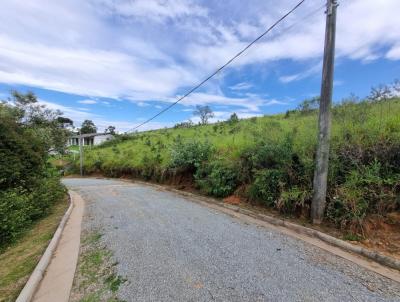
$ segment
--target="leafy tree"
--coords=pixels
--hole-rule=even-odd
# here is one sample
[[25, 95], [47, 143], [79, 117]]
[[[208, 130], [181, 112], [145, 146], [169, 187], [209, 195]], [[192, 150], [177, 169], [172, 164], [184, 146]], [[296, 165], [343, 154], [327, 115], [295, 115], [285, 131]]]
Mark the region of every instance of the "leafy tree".
[[36, 96], [31, 91], [24, 94], [16, 91], [13, 91], [10, 98], [8, 98], [8, 102], [3, 102], [4, 106], [3, 111], [7, 111], [12, 117], [21, 127], [28, 128], [37, 136], [42, 140], [43, 147], [48, 150], [53, 149], [61, 153], [65, 151], [66, 140], [70, 133], [66, 128], [66, 124], [73, 124], [72, 120], [62, 116], [62, 112], [58, 110], [52, 110], [39, 103]]
[[228, 122], [232, 124], [237, 124], [235, 123], [239, 122], [239, 119], [236, 113], [233, 113], [228, 120]]
[[73, 127], [73, 121], [70, 119], [66, 117], [61, 116], [57, 118], [57, 122], [59, 123], [60, 127], [64, 128]]
[[86, 120], [82, 123], [80, 131], [82, 135], [83, 134], [97, 133], [97, 128], [92, 120]]
[[210, 107], [206, 105], [207, 106], [202, 106], [198, 105], [197, 104], [196, 109], [193, 113], [195, 116], [199, 116], [201, 121], [200, 123], [203, 125], [205, 125], [207, 124], [209, 119], [215, 116], [214, 115], [214, 114]]
[[68, 131], [62, 127], [58, 119], [61, 113], [57, 111], [53, 111], [38, 103], [35, 95], [31, 93], [22, 94], [17, 92], [13, 92], [7, 102], [0, 102], [0, 222], [0, 249], [14, 239], [37, 219], [47, 214], [53, 204], [63, 196], [64, 192], [57, 175], [50, 168], [48, 162], [49, 148], [64, 148]]
[[116, 127], [114, 126], [110, 126], [112, 125], [108, 126], [105, 130], [105, 133], [115, 135], [115, 131]]

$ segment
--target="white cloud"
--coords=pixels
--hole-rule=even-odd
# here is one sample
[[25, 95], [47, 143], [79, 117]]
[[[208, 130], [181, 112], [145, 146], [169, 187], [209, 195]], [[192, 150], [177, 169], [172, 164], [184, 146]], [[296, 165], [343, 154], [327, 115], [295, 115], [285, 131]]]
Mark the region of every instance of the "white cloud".
[[137, 102], [137, 105], [140, 107], [145, 107], [149, 106], [149, 104], [145, 102]]
[[306, 78], [313, 75], [322, 73], [322, 61], [317, 64], [299, 73], [289, 75], [281, 76], [280, 75], [279, 80], [283, 83], [289, 83], [294, 81], [298, 81]]
[[241, 82], [239, 83], [238, 83], [234, 85], [229, 87], [232, 90], [247, 90], [253, 87], [253, 84], [246, 82]]
[[386, 56], [388, 59], [395, 60], [399, 60], [400, 58], [400, 43], [399, 43], [395, 45], [387, 52]]
[[[40, 99], [39, 98], [38, 102], [43, 105], [51, 109], [56, 110], [60, 110], [64, 116], [71, 118], [74, 122], [75, 127], [79, 128], [82, 122], [87, 119], [92, 120], [98, 128], [98, 131], [104, 131], [104, 129], [111, 125], [115, 126], [118, 132], [125, 132], [133, 128], [139, 124], [139, 122], [135, 122], [116, 120], [112, 120], [104, 116], [87, 112], [86, 108], [75, 108]], [[152, 122], [147, 124], [140, 128], [140, 131], [143, 131], [173, 126], [173, 123], [168, 123]]]
[[[195, 84], [245, 46], [251, 39], [264, 30], [293, 5], [291, 0], [278, 1], [271, 6], [271, 1], [255, 0], [246, 2], [229, 0], [223, 2], [215, 0], [204, 2], [189, 0], [123, 0], [119, 1], [39, 0], [22, 1], [4, 0], [0, 12], [0, 82], [33, 86], [91, 97], [125, 98], [137, 102], [157, 100], [171, 102], [175, 100], [174, 95]], [[337, 50], [338, 57], [367, 61], [385, 57], [392, 60], [400, 60], [400, 19], [397, 15], [400, 8], [399, 0], [355, 0], [341, 2], [338, 9]], [[321, 3], [317, 0], [310, 0], [297, 12], [233, 64], [233, 69], [225, 70], [226, 74], [246, 65], [255, 64], [261, 67], [273, 61], [284, 59], [300, 61], [312, 64], [322, 56], [324, 33], [324, 15], [322, 10], [317, 14], [303, 19]], [[256, 100], [254, 105], [246, 98], [231, 99], [222, 95], [198, 93], [190, 97], [189, 104], [202, 103], [236, 105], [257, 110], [263, 101]], [[280, 79], [284, 83], [302, 79], [313, 74], [309, 73], [282, 75]], [[289, 30], [282, 30], [294, 23], [297, 25]]]
[[137, 0], [133, 1], [129, 0], [122, 0], [117, 2], [108, 0], [101, 1], [109, 8], [112, 13], [125, 18], [137, 18], [159, 22], [163, 22], [169, 19], [173, 19], [188, 16], [207, 16], [207, 9], [196, 4], [195, 2], [186, 0]]
[[280, 105], [285, 105], [289, 103], [285, 102], [276, 100], [271, 100], [264, 104], [265, 106]]
[[96, 100], [90, 99], [84, 99], [86, 100], [82, 100], [78, 101], [78, 103], [83, 104], [96, 104], [97, 102]]
[[226, 105], [245, 108], [245, 109], [253, 111], [259, 111], [261, 106], [267, 102], [268, 100], [261, 99], [257, 97], [247, 97], [233, 98], [222, 95], [201, 92], [197, 93], [193, 93], [180, 104], [187, 106], [204, 105]]

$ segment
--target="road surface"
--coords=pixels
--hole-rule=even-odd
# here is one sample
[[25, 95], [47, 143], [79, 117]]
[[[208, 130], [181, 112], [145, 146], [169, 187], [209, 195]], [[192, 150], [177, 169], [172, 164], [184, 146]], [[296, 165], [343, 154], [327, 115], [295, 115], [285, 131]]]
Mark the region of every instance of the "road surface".
[[119, 295], [122, 300], [129, 301], [339, 301], [400, 301], [400, 284], [362, 268], [350, 262], [297, 239], [282, 234], [275, 230], [250, 224], [199, 204], [177, 194], [157, 189], [149, 186], [114, 180], [94, 179], [65, 179], [64, 183], [71, 189], [79, 193], [86, 200], [86, 210], [82, 227], [87, 230], [99, 230], [103, 235], [102, 239], [108, 248], [112, 251], [116, 261], [118, 274], [129, 280], [120, 287]]

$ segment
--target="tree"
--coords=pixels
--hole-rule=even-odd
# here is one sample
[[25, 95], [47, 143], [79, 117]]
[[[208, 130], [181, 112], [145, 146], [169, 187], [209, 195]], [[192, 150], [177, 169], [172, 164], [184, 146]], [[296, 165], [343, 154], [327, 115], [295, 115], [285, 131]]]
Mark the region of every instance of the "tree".
[[385, 101], [389, 98], [390, 98], [391, 91], [390, 87], [386, 85], [380, 84], [380, 85], [376, 87], [372, 87], [371, 90], [370, 94], [368, 98], [372, 101], [374, 102]]
[[61, 116], [57, 118], [57, 121], [62, 129], [63, 128], [73, 127], [73, 121], [70, 119], [66, 117]]
[[114, 126], [110, 126], [112, 125], [108, 126], [105, 130], [105, 133], [115, 135], [115, 131], [116, 127]]
[[200, 118], [201, 122], [199, 122], [203, 125], [205, 125], [207, 124], [209, 119], [215, 116], [214, 115], [214, 114], [210, 107], [206, 105], [207, 106], [202, 106], [198, 105], [197, 104], [196, 109], [193, 113], [193, 115], [201, 117]]
[[392, 85], [393, 95], [394, 97], [399, 96], [400, 96], [400, 81], [399, 79], [395, 79]]
[[233, 113], [228, 120], [229, 123], [231, 124], [235, 124], [240, 121], [239, 120], [239, 119], [236, 113]]
[[86, 120], [82, 123], [80, 131], [82, 135], [83, 134], [97, 133], [97, 128], [92, 120]]
[[48, 214], [55, 202], [65, 197], [65, 190], [61, 185], [58, 177], [54, 170], [49, 168], [49, 148], [65, 147], [67, 131], [60, 126], [58, 119], [60, 112], [51, 110], [40, 104], [33, 93], [22, 94], [14, 91], [7, 102], [0, 102], [0, 210], [0, 250], [8, 243], [14, 240], [36, 220]]
[[63, 153], [65, 150], [67, 139], [70, 133], [68, 129], [66, 129], [65, 124], [73, 124], [72, 120], [62, 116], [62, 112], [58, 110], [52, 110], [39, 103], [34, 93], [28, 92], [24, 94], [17, 91], [12, 91], [7, 103], [12, 106], [5, 104], [5, 109], [14, 116], [16, 122], [22, 127], [28, 128], [33, 132], [35, 136], [40, 138], [43, 142], [43, 147], [48, 150], [53, 149], [58, 152]]

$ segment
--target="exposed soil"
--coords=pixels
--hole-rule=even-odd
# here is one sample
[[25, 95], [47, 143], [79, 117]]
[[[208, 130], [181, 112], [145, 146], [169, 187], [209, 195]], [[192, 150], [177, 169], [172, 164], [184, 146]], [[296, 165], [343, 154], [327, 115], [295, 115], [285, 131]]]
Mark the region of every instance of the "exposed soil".
[[237, 196], [232, 195], [230, 196], [225, 198], [222, 200], [226, 203], [234, 205], [239, 205], [241, 201], [239, 197]]
[[372, 216], [367, 218], [364, 224], [364, 234], [351, 234], [348, 230], [342, 229], [344, 230], [339, 229], [333, 225], [328, 223], [321, 225], [314, 225], [306, 218], [289, 216], [285, 216], [278, 212], [278, 211], [260, 206], [250, 204], [246, 200], [236, 197], [241, 201], [235, 204], [247, 209], [263, 213], [264, 214], [289, 221], [300, 225], [315, 229], [340, 239], [348, 241], [353, 244], [365, 247], [372, 250], [377, 251], [395, 258], [400, 259], [400, 213], [396, 212], [388, 214], [386, 218], [379, 216]]
[[366, 239], [355, 243], [369, 248], [374, 250], [378, 250], [395, 257], [400, 259], [400, 213], [394, 212], [387, 215], [385, 219], [381, 217], [371, 217], [367, 218], [364, 224]]

